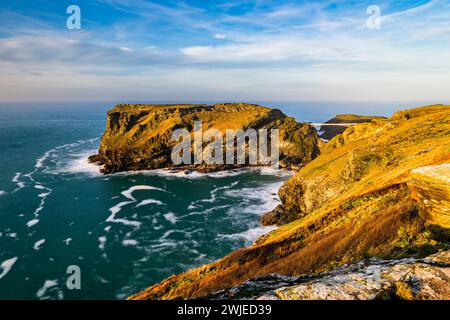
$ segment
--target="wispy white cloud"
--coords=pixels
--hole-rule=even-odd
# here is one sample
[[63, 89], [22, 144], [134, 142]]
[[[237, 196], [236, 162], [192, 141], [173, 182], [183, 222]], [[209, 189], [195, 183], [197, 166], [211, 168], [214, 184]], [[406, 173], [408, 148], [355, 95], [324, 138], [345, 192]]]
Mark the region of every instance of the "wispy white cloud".
[[210, 11], [206, 5], [198, 7], [175, 1], [171, 5], [139, 0], [95, 0], [100, 5], [105, 5], [126, 14], [126, 18], [116, 20], [106, 25], [95, 22], [79, 32], [72, 32], [35, 18], [8, 11], [0, 11], [0, 19], [5, 27], [0, 30], [0, 99], [31, 97], [42, 99], [69, 99], [81, 92], [84, 99], [104, 99], [108, 94], [121, 99], [178, 99], [203, 100], [214, 99], [277, 100], [354, 99], [413, 100], [450, 99], [448, 88], [450, 84], [450, 42], [448, 20], [450, 5], [444, 1], [434, 0], [407, 8], [394, 10], [383, 2], [382, 9], [391, 12], [383, 18], [382, 28], [376, 31], [365, 28], [367, 16], [364, 4], [349, 6], [343, 1], [302, 2], [294, 1], [280, 3], [276, 1], [236, 1], [221, 5], [213, 4], [220, 10]]
[[227, 38], [228, 37], [224, 34], [220, 33], [217, 33], [212, 36], [216, 39], [222, 40]]
[[416, 15], [431, 8], [443, 0], [432, 0], [430, 1], [425, 3], [417, 6], [400, 11], [386, 15], [383, 15], [381, 18], [384, 23], [386, 22], [393, 21], [393, 20]]

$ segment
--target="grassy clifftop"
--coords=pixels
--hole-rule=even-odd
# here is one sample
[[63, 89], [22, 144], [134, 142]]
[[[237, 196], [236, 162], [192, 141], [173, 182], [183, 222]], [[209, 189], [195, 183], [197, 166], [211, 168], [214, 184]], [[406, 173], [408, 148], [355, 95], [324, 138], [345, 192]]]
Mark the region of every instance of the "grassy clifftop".
[[[257, 240], [253, 246], [238, 250], [215, 262], [171, 277], [131, 297], [133, 299], [158, 299], [189, 298], [205, 296], [224, 288], [229, 288], [255, 277], [274, 273], [295, 276], [315, 274], [328, 271], [344, 264], [369, 257], [396, 258], [414, 255], [423, 256], [447, 247], [448, 239], [441, 233], [435, 233], [429, 225], [437, 222], [429, 220], [429, 206], [423, 205], [427, 193], [421, 193], [423, 197], [417, 198], [417, 190], [411, 187], [412, 171], [425, 166], [438, 166], [450, 162], [450, 106], [437, 105], [397, 112], [391, 119], [382, 119], [350, 128], [327, 144], [321, 155], [305, 166], [282, 187], [279, 193], [283, 203], [270, 220], [282, 226]], [[441, 189], [448, 192], [444, 183], [439, 185], [439, 195], [445, 195]]]
[[[251, 104], [233, 103], [224, 104], [206, 105], [180, 104], [174, 105], [119, 105], [109, 111], [106, 129], [101, 141], [98, 155], [91, 156], [91, 161], [98, 162], [103, 165], [103, 172], [107, 173], [120, 171], [165, 168], [173, 166], [170, 155], [173, 147], [177, 142], [171, 140], [171, 136], [175, 129], [184, 128], [193, 133], [194, 121], [202, 121], [203, 131], [213, 128], [219, 130], [224, 134], [227, 129], [268, 129], [277, 128], [280, 132], [280, 164], [285, 167], [300, 166], [310, 161], [318, 155], [320, 142], [315, 129], [307, 124], [298, 123], [292, 118], [288, 117], [278, 110]], [[221, 167], [213, 168], [199, 165], [195, 169], [203, 170], [221, 169]]]

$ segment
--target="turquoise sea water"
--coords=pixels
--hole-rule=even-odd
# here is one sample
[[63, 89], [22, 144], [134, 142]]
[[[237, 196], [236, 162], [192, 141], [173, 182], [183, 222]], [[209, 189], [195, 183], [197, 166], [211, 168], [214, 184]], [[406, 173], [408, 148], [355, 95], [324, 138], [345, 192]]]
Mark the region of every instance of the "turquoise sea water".
[[[161, 170], [149, 172], [127, 173], [103, 176], [98, 173], [98, 168], [87, 163], [86, 157], [95, 152], [105, 124], [105, 112], [113, 103], [1, 103], [0, 111], [0, 299], [121, 299], [175, 273], [215, 260], [240, 247], [248, 245], [260, 235], [270, 230], [259, 225], [260, 215], [274, 208], [278, 202], [276, 192], [288, 175], [282, 172], [253, 170], [209, 174], [173, 175]], [[362, 107], [357, 104], [295, 103], [265, 103], [278, 108], [302, 121], [325, 121], [337, 113], [362, 113], [378, 115], [388, 115], [401, 108], [398, 104], [388, 103]], [[66, 268], [71, 265], [78, 265], [81, 271], [81, 290], [68, 290]]]

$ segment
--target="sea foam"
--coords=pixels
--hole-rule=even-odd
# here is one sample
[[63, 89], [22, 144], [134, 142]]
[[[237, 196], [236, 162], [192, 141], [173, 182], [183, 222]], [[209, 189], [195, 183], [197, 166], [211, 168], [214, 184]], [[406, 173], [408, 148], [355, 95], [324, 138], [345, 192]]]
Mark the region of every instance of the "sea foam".
[[262, 226], [260, 227], [252, 228], [240, 233], [233, 234], [229, 235], [220, 235], [219, 237], [223, 238], [242, 239], [244, 240], [247, 246], [253, 244], [253, 242], [263, 235], [268, 233], [278, 228], [275, 226]]
[[27, 227], [31, 227], [37, 224], [38, 222], [39, 224], [39, 219], [33, 219], [31, 220], [26, 223]]
[[46, 240], [45, 239], [41, 239], [41, 240], [36, 241], [33, 247], [33, 249], [37, 251], [41, 249], [43, 244], [44, 244]]
[[139, 207], [151, 204], [163, 205], [163, 203], [161, 201], [152, 199], [148, 199], [144, 200], [137, 204], [136, 207]]
[[46, 280], [41, 288], [37, 291], [36, 296], [36, 297], [40, 299], [44, 298], [44, 297], [47, 292], [47, 290], [58, 285], [58, 281], [56, 280]]
[[17, 261], [18, 257], [14, 257], [12, 258], [11, 258], [2, 262], [0, 266], [1, 270], [0, 275], [0, 279], [1, 279], [10, 271], [12, 267], [15, 263]]
[[[116, 218], [117, 213], [119, 213], [124, 206], [137, 202], [132, 193], [139, 190], [153, 190], [157, 191], [166, 192], [165, 190], [160, 188], [146, 185], [137, 185], [133, 186], [126, 190], [120, 193], [125, 197], [131, 201], [123, 201], [112, 207], [108, 210], [112, 213], [106, 220], [108, 222], [119, 223], [136, 227], [139, 227], [141, 224], [141, 222], [137, 221], [128, 220], [124, 218]], [[149, 200], [145, 200], [141, 202], [141, 205], [150, 204]], [[153, 203], [158, 200], [151, 200]]]

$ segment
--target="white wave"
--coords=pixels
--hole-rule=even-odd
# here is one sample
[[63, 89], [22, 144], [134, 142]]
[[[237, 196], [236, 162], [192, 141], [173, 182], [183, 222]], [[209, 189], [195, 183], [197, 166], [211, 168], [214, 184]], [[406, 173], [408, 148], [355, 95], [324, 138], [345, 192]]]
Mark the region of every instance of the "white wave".
[[106, 220], [107, 222], [118, 223], [119, 223], [136, 227], [140, 227], [141, 223], [142, 222], [136, 221], [128, 220], [124, 218], [116, 218], [116, 214], [120, 211], [122, 207], [128, 204], [136, 202], [134, 201], [125, 201], [127, 202], [122, 202], [111, 208], [108, 210], [112, 213], [111, 214]]
[[[242, 212], [259, 214], [263, 214], [272, 210], [280, 203], [280, 200], [277, 193], [283, 182], [281, 181], [268, 184], [260, 187], [254, 188], [244, 188], [233, 190], [226, 190], [225, 194], [230, 197], [242, 199], [242, 202], [230, 209], [230, 213]], [[251, 202], [256, 204], [248, 204]]]
[[33, 213], [36, 218], [40, 217], [39, 216], [40, 211], [41, 211], [44, 209], [46, 200], [48, 196], [52, 193], [52, 189], [46, 187], [45, 189], [50, 192], [44, 193], [40, 193], [41, 197], [38, 197], [41, 199], [39, 204], [37, 208], [35, 209], [34, 213]]
[[[163, 189], [146, 185], [136, 185], [138, 186], [133, 186], [126, 190], [120, 193], [125, 197], [131, 201], [127, 201], [121, 202], [114, 206], [109, 209], [111, 215], [105, 220], [108, 222], [121, 223], [125, 225], [130, 225], [136, 227], [140, 227], [141, 222], [137, 221], [128, 220], [124, 218], [116, 218], [117, 213], [121, 211], [122, 207], [123, 207], [129, 204], [137, 202], [132, 193], [139, 190], [154, 190], [158, 191], [167, 192]], [[145, 200], [140, 203], [147, 201]], [[153, 200], [156, 201], [158, 200]]]
[[69, 245], [72, 240], [72, 238], [68, 237], [70, 238], [65, 238], [67, 239], [63, 240], [63, 243], [65, 243], [65, 245]]
[[37, 160], [35, 164], [35, 171], [33, 173], [37, 171], [37, 169], [39, 169], [43, 167], [43, 165], [44, 161], [48, 159], [51, 154], [56, 150], [57, 150], [58, 147], [51, 149], [47, 151], [39, 158]]
[[122, 241], [122, 244], [125, 246], [136, 246], [138, 243], [138, 241], [131, 239], [126, 239]]
[[174, 213], [170, 212], [168, 213], [163, 215], [165, 219], [173, 224], [175, 224], [176, 223], [178, 219], [175, 215]]
[[172, 241], [168, 240], [154, 245], [151, 245], [151, 249], [155, 251], [152, 252], [158, 252], [162, 250], [164, 250], [168, 248], [175, 248], [179, 245], [176, 241]]
[[88, 150], [72, 155], [74, 158], [69, 160], [67, 164], [51, 172], [51, 173], [56, 174], [64, 173], [69, 174], [85, 174], [93, 177], [102, 176], [100, 170], [102, 166], [92, 163], [88, 162], [88, 157], [97, 152], [97, 149], [91, 149], [93, 150]]
[[278, 227], [272, 226], [259, 226], [261, 227], [252, 228], [240, 233], [233, 234], [229, 235], [220, 235], [220, 237], [225, 238], [238, 239], [242, 239], [245, 241], [246, 245], [251, 245], [256, 240], [263, 235], [268, 233], [274, 230]]
[[38, 222], [39, 224], [39, 219], [33, 219], [31, 220], [26, 223], [27, 227], [31, 227], [37, 224]]
[[[110, 208], [109, 210], [113, 216], [114, 215], [117, 214], [119, 211], [120, 213], [121, 208], [131, 203], [133, 203], [136, 201], [123, 201], [125, 202], [121, 202]], [[107, 220], [109, 223], [110, 219], [109, 216]]]
[[132, 195], [134, 191], [143, 190], [155, 190], [165, 192], [167, 192], [163, 189], [151, 186], [145, 185], [138, 185], [136, 186], [130, 187], [130, 188], [120, 193], [123, 195], [123, 196], [133, 201], [137, 201]]
[[2, 270], [0, 274], [0, 279], [1, 279], [10, 271], [12, 267], [15, 263], [17, 261], [18, 257], [15, 257], [11, 258], [2, 262], [0, 265], [1, 270]]
[[44, 298], [45, 294], [46, 294], [47, 290], [58, 285], [58, 281], [56, 280], [47, 280], [43, 283], [45, 284], [38, 290], [36, 294], [37, 298], [41, 299]]
[[109, 281], [105, 279], [100, 276], [97, 276], [97, 278], [100, 282], [104, 284], [109, 283]]
[[107, 232], [109, 232], [111, 228], [111, 226], [107, 226], [103, 229]]
[[270, 167], [262, 167], [255, 169], [258, 170], [261, 175], [267, 175], [281, 177], [288, 177], [293, 175], [296, 173], [293, 171], [291, 171], [284, 169], [279, 168], [279, 169], [274, 168]]
[[34, 183], [34, 188], [41, 190], [46, 190], [47, 192], [38, 194], [40, 201], [38, 206], [33, 213], [36, 218], [38, 218], [40, 213], [44, 208], [47, 197], [52, 194], [52, 189], [45, 186], [40, 182], [34, 179], [33, 175], [39, 171], [47, 173], [51, 173], [51, 171], [46, 163], [48, 161], [52, 160], [52, 162], [56, 163], [54, 158], [60, 158], [61, 156], [57, 153], [59, 150], [66, 149], [66, 150], [83, 145], [85, 143], [94, 142], [100, 138], [93, 138], [95, 139], [84, 140], [80, 140], [74, 143], [66, 144], [55, 147], [46, 151], [43, 155], [36, 159], [35, 163], [34, 168], [31, 172], [23, 175], [19, 172], [16, 173], [12, 180], [18, 187], [12, 192], [16, 192], [25, 187], [26, 185], [23, 181], [18, 180], [22, 176], [28, 178], [31, 183]]
[[2, 196], [6, 194], [6, 192], [2, 190], [0, 190], [0, 196]]
[[46, 240], [45, 239], [41, 239], [41, 240], [36, 241], [33, 247], [33, 249], [37, 251], [41, 249], [43, 244], [44, 244]]
[[147, 205], [152, 204], [163, 205], [163, 203], [161, 201], [152, 199], [147, 199], [140, 202], [140, 203], [135, 206], [138, 207]]
[[227, 208], [228, 208], [233, 205], [228, 204], [227, 205], [215, 206], [205, 209], [200, 210], [202, 211], [192, 211], [189, 213], [182, 216], [183, 219], [189, 217], [189, 216], [200, 215], [207, 215], [217, 210], [221, 210]]
[[105, 245], [106, 241], [107, 240], [105, 236], [102, 236], [98, 238], [99, 242], [99, 246], [98, 246], [100, 250], [104, 250], [105, 249]]
[[221, 187], [216, 188], [211, 191], [212, 194], [214, 194], [221, 190], [226, 190], [230, 189], [235, 186], [240, 182], [238, 181], [236, 181], [234, 182], [229, 185], [228, 185]]
[[239, 183], [239, 181], [235, 181], [229, 185], [221, 187], [218, 187], [214, 189], [210, 192], [210, 198], [202, 199], [191, 202], [191, 203], [188, 207], [189, 210], [199, 208], [197, 205], [203, 203], [213, 203], [217, 200], [218, 196], [216, 195], [218, 192], [219, 191], [231, 189]]
[[134, 171], [130, 171], [114, 173], [113, 175], [129, 176], [138, 175], [150, 175], [166, 177], [189, 179], [196, 179], [208, 177], [211, 178], [220, 178], [236, 176], [244, 173], [249, 172], [250, 168], [245, 168], [228, 170], [206, 173], [201, 172], [193, 170], [188, 173], [182, 170], [175, 170], [168, 168], [161, 169], [145, 170]]
[[25, 183], [20, 181], [19, 178], [20, 178], [22, 174], [20, 172], [16, 172], [15, 175], [11, 181], [17, 185], [17, 187], [13, 190], [13, 194], [14, 193], [20, 190], [26, 186], [26, 184]]
[[183, 231], [175, 230], [169, 230], [165, 232], [160, 238], [160, 240], [165, 239], [169, 236], [174, 233], [181, 232]]
[[39, 199], [40, 198], [44, 198], [51, 194], [50, 192], [46, 193], [42, 193], [38, 194]]
[[6, 237], [13, 238], [17, 238], [17, 233], [12, 232], [10, 233], [5, 234]]

